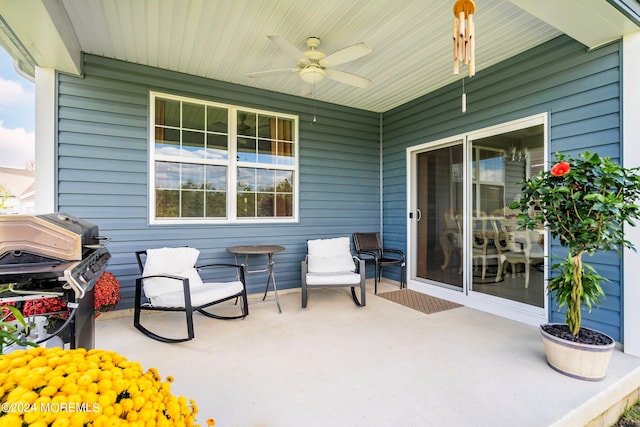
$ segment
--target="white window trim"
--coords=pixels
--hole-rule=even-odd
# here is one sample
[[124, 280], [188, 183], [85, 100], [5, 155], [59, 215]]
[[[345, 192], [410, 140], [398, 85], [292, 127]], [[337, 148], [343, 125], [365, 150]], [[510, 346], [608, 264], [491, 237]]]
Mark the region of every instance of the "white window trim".
[[[290, 223], [297, 223], [299, 219], [299, 116], [272, 111], [247, 108], [236, 105], [218, 103], [190, 97], [174, 95], [161, 92], [149, 91], [149, 129], [147, 146], [148, 150], [148, 216], [150, 225], [170, 225], [191, 224], [195, 225], [208, 224], [240, 224], [267, 223], [271, 224]], [[228, 139], [229, 160], [223, 164], [227, 167], [227, 190], [226, 194], [227, 218], [191, 218], [157, 219], [155, 213], [155, 163], [157, 159], [155, 153], [155, 101], [156, 97], [199, 104], [227, 109], [229, 126]], [[268, 165], [257, 163], [242, 163], [237, 160], [237, 110], [288, 119], [294, 121], [294, 137], [292, 141], [294, 153], [294, 165], [269, 165], [273, 169], [293, 171], [293, 205], [291, 217], [278, 217], [251, 218], [237, 217], [236, 197], [237, 193], [237, 167], [254, 167], [261, 168]]]

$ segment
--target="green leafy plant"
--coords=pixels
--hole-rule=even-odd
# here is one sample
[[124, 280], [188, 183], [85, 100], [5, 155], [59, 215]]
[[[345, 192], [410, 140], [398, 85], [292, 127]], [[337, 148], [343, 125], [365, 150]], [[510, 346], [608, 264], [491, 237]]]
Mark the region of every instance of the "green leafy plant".
[[[2, 321], [0, 321], [0, 354], [3, 354], [5, 348], [13, 344], [17, 344], [21, 346], [27, 346], [37, 347], [37, 344], [24, 340], [29, 335], [30, 325], [25, 320], [21, 312], [15, 306], [2, 306], [3, 314], [5, 309], [9, 312], [4, 316]], [[10, 321], [6, 319], [13, 317], [16, 320]]]
[[549, 171], [543, 171], [523, 183], [522, 195], [520, 200], [511, 204], [511, 208], [520, 210], [519, 221], [524, 228], [533, 229], [541, 224], [547, 227], [552, 237], [557, 238], [562, 246], [568, 248], [567, 258], [552, 267], [557, 273], [548, 281], [548, 289], [552, 291], [559, 308], [567, 306], [566, 319], [569, 329], [574, 336], [578, 335], [581, 323], [581, 310], [583, 302], [590, 311], [592, 306], [599, 303], [604, 294], [600, 283], [604, 280], [591, 265], [582, 262], [583, 254], [593, 255], [596, 251], [620, 250], [625, 247], [633, 249], [633, 243], [625, 239], [624, 224], [635, 225], [633, 221], [640, 217], [640, 206], [636, 203], [640, 197], [640, 168], [624, 168], [607, 157], [586, 151], [575, 158], [559, 153], [555, 154], [556, 162]]

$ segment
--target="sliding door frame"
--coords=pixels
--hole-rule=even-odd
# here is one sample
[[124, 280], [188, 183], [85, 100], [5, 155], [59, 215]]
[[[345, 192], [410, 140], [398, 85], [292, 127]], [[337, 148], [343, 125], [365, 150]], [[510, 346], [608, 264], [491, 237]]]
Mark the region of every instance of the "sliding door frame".
[[[543, 113], [516, 120], [467, 132], [438, 140], [426, 142], [406, 149], [407, 191], [407, 210], [409, 214], [407, 220], [407, 283], [409, 288], [430, 295], [465, 305], [469, 307], [536, 326], [548, 321], [548, 297], [545, 285], [544, 307], [538, 307], [469, 290], [471, 249], [470, 244], [466, 241], [464, 253], [465, 267], [463, 269], [463, 290], [453, 288], [428, 279], [417, 278], [417, 261], [416, 263], [418, 218], [417, 201], [417, 155], [423, 152], [456, 144], [462, 142], [464, 170], [463, 174], [464, 186], [463, 208], [467, 230], [471, 220], [471, 161], [471, 141], [532, 126], [543, 125], [544, 131], [544, 158], [549, 159], [548, 113]], [[545, 284], [548, 277], [548, 264], [547, 259], [549, 242], [548, 233], [545, 239], [545, 271], [544, 276]]]

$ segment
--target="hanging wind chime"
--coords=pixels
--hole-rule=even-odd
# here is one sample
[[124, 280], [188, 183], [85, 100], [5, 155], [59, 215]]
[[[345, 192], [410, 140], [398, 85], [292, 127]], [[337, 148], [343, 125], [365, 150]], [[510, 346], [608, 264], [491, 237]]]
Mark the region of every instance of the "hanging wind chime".
[[[473, 0], [457, 0], [453, 7], [453, 13], [454, 15], [453, 28], [454, 74], [458, 75], [460, 70], [460, 63], [468, 66], [469, 77], [475, 76], [475, 26], [473, 20], [473, 14], [475, 13], [476, 7]], [[462, 107], [462, 113], [466, 112], [466, 94], [464, 91], [464, 77], [463, 80]]]

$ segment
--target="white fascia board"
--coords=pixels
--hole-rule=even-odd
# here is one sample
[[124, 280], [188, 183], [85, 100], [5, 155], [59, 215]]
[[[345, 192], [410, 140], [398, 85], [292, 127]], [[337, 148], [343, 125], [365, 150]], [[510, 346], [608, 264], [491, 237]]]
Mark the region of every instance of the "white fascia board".
[[551, 25], [589, 48], [593, 49], [619, 39], [623, 36], [639, 30], [638, 26], [606, 1], [601, 0], [508, 0], [513, 4]]
[[[68, 17], [61, 2], [56, 0], [0, 0], [0, 15], [3, 21], [3, 31], [0, 31], [0, 45], [8, 47], [9, 54], [17, 60], [30, 62], [31, 68], [39, 67], [52, 69], [71, 74], [77, 75], [81, 74], [81, 48]], [[21, 52], [18, 58], [16, 52]]]

